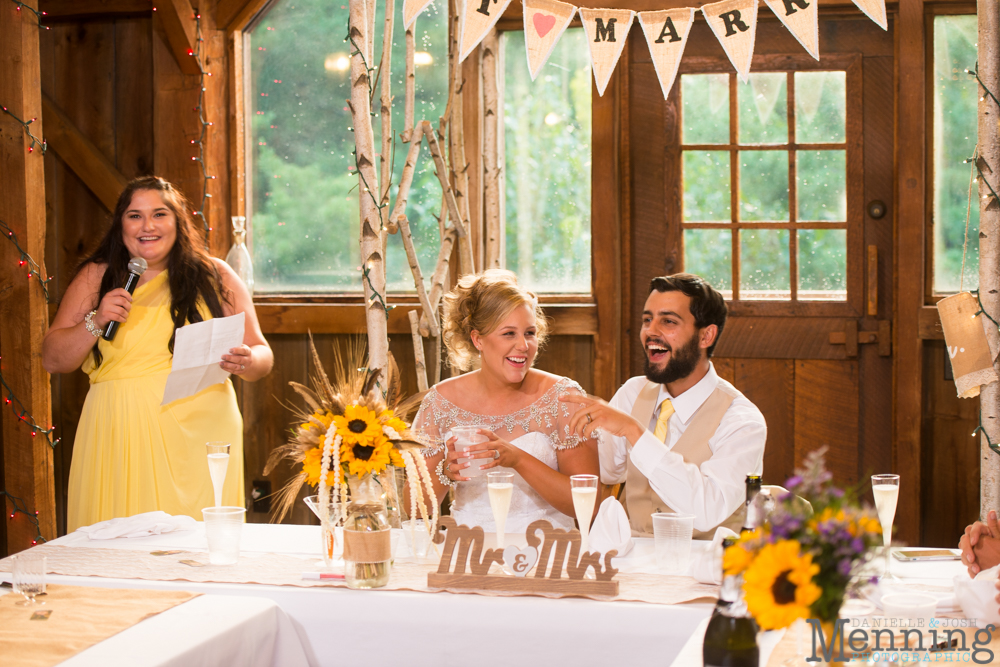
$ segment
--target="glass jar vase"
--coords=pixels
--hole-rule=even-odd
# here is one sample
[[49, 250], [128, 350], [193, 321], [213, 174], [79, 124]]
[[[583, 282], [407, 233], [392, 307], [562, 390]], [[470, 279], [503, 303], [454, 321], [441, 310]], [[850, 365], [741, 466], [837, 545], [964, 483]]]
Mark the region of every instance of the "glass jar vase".
[[347, 481], [350, 488], [350, 502], [345, 510], [344, 532], [344, 571], [346, 584], [352, 588], [378, 588], [388, 584], [391, 567], [391, 534], [384, 493], [381, 484], [369, 473], [362, 477], [349, 477]]

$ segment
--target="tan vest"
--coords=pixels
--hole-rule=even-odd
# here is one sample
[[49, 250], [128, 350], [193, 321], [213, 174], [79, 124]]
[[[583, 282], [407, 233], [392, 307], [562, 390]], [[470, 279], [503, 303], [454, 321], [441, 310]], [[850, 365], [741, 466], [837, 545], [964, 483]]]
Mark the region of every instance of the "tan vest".
[[[687, 428], [670, 451], [681, 455], [687, 463], [699, 466], [713, 455], [708, 441], [713, 436], [726, 412], [738, 393], [720, 384], [693, 415]], [[653, 531], [651, 514], [661, 512], [674, 512], [651, 488], [648, 480], [636, 467], [628, 456], [625, 490], [626, 507], [634, 535], [651, 535]], [[640, 392], [630, 414], [643, 425], [648, 425], [657, 406], [660, 385], [649, 381]], [[743, 524], [745, 513], [745, 507], [742, 503], [737, 511], [721, 524], [738, 533]], [[716, 526], [707, 531], [694, 530], [693, 539], [713, 539]], [[667, 446], [661, 443], [663, 450], [667, 452]]]

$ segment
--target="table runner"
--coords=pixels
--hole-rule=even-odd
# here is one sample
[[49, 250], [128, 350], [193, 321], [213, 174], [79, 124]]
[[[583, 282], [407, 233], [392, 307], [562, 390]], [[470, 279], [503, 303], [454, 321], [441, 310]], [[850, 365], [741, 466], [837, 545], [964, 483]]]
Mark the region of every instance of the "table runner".
[[[67, 547], [51, 544], [35, 546], [32, 550], [48, 558], [48, 570], [51, 574], [151, 580], [274, 585], [314, 588], [347, 587], [343, 580], [301, 580], [302, 573], [318, 570], [318, 559], [279, 554], [242, 554], [237, 565], [223, 566], [208, 565], [208, 555], [203, 552], [141, 552], [82, 547]], [[635, 601], [657, 604], [677, 604], [685, 602], [715, 600], [719, 587], [699, 583], [690, 577], [621, 572], [617, 577], [620, 593], [614, 600]], [[412, 563], [397, 560], [393, 567], [389, 584], [381, 590], [408, 590], [424, 592], [437, 592], [427, 587], [427, 574], [437, 569], [437, 563]], [[455, 593], [495, 596], [522, 596], [561, 597], [553, 594], [497, 591], [449, 590]], [[0, 571], [9, 571], [10, 563], [0, 559]], [[580, 596], [595, 599], [609, 599], [595, 596]]]
[[25, 599], [19, 594], [0, 595], [0, 656], [5, 667], [47, 667], [60, 663], [85, 649], [109, 638], [149, 617], [170, 609], [199, 595], [182, 591], [145, 591], [138, 597], [134, 590], [54, 585], [48, 585], [45, 596], [38, 598], [46, 604], [22, 607], [14, 604]]

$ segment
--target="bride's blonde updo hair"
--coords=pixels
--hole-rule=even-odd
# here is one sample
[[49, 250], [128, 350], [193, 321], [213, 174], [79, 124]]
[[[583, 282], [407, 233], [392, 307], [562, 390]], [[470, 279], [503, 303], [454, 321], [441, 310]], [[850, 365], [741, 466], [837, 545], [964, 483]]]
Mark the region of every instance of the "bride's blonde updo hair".
[[444, 296], [444, 309], [442, 325], [444, 342], [447, 348], [451, 367], [466, 372], [479, 364], [479, 354], [471, 339], [471, 332], [475, 330], [482, 335], [490, 335], [518, 306], [527, 305], [533, 309], [536, 319], [536, 337], [540, 349], [546, 338], [548, 326], [536, 296], [518, 285], [516, 275], [511, 271], [499, 269], [490, 269], [481, 273], [467, 275], [461, 278], [456, 287]]

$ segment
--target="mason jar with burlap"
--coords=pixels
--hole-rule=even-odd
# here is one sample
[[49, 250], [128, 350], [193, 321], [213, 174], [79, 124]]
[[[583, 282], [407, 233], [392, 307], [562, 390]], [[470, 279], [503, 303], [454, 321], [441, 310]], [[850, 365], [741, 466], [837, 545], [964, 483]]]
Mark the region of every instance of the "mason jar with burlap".
[[391, 533], [382, 485], [369, 473], [362, 477], [348, 477], [347, 481], [350, 488], [351, 499], [346, 511], [346, 519], [344, 525], [344, 548], [343, 552], [345, 580], [350, 588], [378, 588], [386, 585], [389, 581], [391, 566]]

